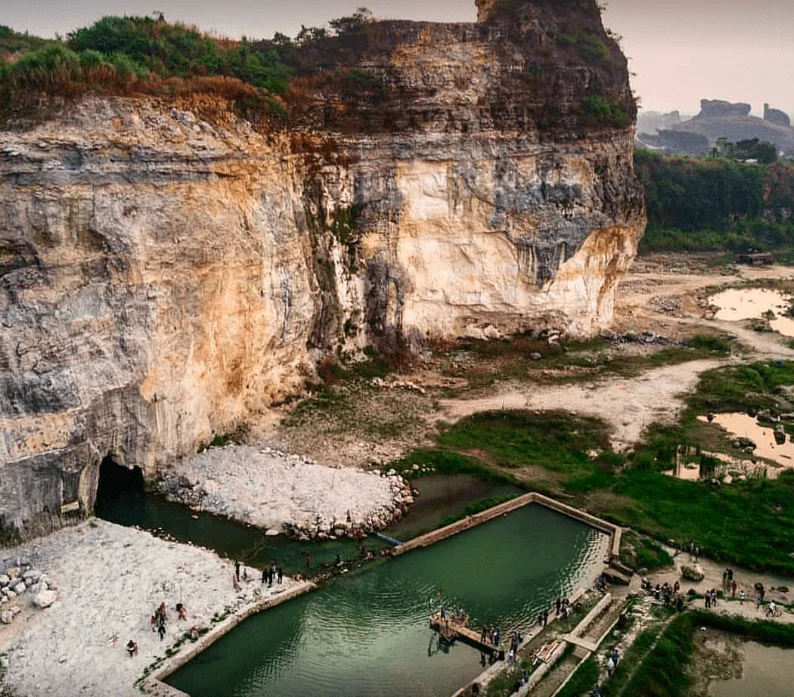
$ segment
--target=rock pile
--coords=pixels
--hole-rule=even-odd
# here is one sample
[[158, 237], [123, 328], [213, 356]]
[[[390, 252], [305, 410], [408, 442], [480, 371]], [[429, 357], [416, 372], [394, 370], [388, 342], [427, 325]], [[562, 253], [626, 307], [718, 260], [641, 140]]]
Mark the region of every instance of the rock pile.
[[324, 466], [302, 456], [288, 454], [268, 447], [231, 445], [221, 448], [214, 448], [180, 464], [175, 470], [162, 478], [159, 488], [167, 497], [196, 509], [236, 519], [273, 532], [282, 532], [302, 540], [318, 539], [355, 538], [381, 529], [403, 516], [414, 499], [409, 486], [394, 470], [388, 473]]
[[4, 624], [10, 624], [23, 609], [23, 604], [27, 601], [31, 602], [35, 607], [42, 609], [49, 607], [58, 599], [57, 583], [39, 570], [33, 567], [28, 559], [18, 559], [10, 566], [4, 565], [5, 569], [0, 575], [0, 621]]
[[621, 334], [609, 331], [605, 331], [600, 334], [601, 339], [609, 341], [614, 344], [641, 344], [665, 346], [683, 346], [683, 343], [663, 336], [658, 335], [651, 331], [645, 331], [641, 333], [628, 332]]

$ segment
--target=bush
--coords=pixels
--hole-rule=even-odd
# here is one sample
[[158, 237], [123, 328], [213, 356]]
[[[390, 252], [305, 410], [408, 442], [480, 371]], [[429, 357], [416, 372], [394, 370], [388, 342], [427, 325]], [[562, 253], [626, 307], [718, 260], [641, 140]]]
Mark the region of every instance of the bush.
[[[794, 222], [786, 217], [794, 205], [794, 168], [791, 164], [747, 165], [730, 158], [705, 159], [664, 157], [645, 150], [635, 152], [636, 172], [645, 189], [648, 215], [648, 230], [641, 244], [644, 251], [739, 251], [787, 248], [794, 245]], [[603, 113], [604, 105], [591, 105], [599, 113]]]

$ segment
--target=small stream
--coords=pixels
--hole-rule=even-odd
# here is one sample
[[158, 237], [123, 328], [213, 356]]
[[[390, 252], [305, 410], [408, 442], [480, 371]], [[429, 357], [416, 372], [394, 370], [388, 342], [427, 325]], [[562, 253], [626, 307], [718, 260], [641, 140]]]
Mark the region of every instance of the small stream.
[[[164, 497], [139, 490], [121, 488], [101, 491], [95, 510], [97, 517], [125, 526], [136, 526], [145, 530], [168, 536], [182, 543], [191, 543], [214, 551], [224, 557], [241, 560], [250, 566], [263, 568], [272, 560], [277, 560], [288, 575], [305, 571], [305, 555], [310, 553], [316, 566], [333, 563], [339, 554], [342, 560], [358, 558], [357, 541], [345, 539], [306, 543], [288, 539], [282, 535], [269, 537], [259, 529], [207, 513], [195, 512], [180, 504], [169, 502]], [[388, 535], [403, 541], [435, 529], [444, 518], [461, 513], [467, 505], [479, 500], [523, 493], [519, 488], [510, 485], [486, 483], [470, 475], [433, 475], [415, 480], [412, 485], [421, 492], [408, 515], [384, 531]], [[368, 549], [376, 550], [388, 546], [371, 535], [365, 542]]]

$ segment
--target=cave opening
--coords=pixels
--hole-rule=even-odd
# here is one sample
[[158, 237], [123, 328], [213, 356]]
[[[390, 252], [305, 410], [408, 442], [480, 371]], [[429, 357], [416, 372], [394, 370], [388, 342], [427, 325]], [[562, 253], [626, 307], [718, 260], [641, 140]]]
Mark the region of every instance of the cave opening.
[[146, 497], [143, 473], [140, 467], [129, 468], [117, 463], [109, 454], [100, 463], [99, 478], [95, 508], [95, 513], [97, 517], [124, 525], [133, 525], [138, 523], [144, 513], [146, 504]]

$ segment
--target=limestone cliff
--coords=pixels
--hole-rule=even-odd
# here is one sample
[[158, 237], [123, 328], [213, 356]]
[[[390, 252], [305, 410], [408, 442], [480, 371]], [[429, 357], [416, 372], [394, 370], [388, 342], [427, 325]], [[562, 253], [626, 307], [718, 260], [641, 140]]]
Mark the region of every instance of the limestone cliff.
[[286, 100], [290, 124], [266, 132], [200, 101], [174, 105], [143, 99], [90, 98], [64, 108], [58, 118], [0, 138], [0, 530], [26, 535], [61, 524], [72, 506], [85, 514], [94, 504], [99, 463], [105, 455], [152, 476], [165, 464], [193, 452], [214, 435], [255, 419], [277, 400], [300, 391], [317, 358], [327, 352], [419, 344], [428, 338], [487, 337], [552, 328], [574, 335], [589, 335], [610, 322], [616, 284], [632, 260], [644, 225], [643, 201], [632, 163], [634, 109], [624, 57], [603, 29], [594, 0], [519, 0], [480, 6], [480, 24], [375, 23], [350, 36], [313, 42], [295, 60], [296, 78]]

